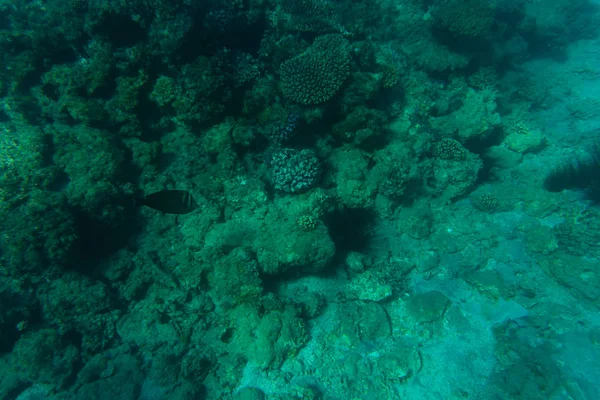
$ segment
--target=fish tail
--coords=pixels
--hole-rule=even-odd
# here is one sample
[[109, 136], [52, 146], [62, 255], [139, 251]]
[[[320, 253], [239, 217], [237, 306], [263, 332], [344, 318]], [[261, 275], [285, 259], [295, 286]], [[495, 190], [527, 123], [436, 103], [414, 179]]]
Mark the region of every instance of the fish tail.
[[132, 199], [133, 207], [135, 208], [139, 208], [145, 205], [145, 199], [140, 197], [133, 197]]

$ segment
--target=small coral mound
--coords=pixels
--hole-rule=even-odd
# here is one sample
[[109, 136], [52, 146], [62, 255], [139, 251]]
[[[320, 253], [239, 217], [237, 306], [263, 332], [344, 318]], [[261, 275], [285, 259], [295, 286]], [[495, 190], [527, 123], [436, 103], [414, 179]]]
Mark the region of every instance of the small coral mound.
[[495, 8], [495, 3], [482, 0], [443, 0], [438, 3], [437, 18], [440, 25], [450, 31], [458, 35], [475, 37], [480, 35], [489, 29], [494, 20]]
[[491, 213], [497, 210], [499, 206], [499, 201], [497, 197], [491, 193], [484, 193], [480, 195], [472, 198], [472, 203], [474, 207], [481, 211]]
[[466, 149], [457, 141], [453, 139], [448, 138], [444, 138], [436, 145], [433, 151], [434, 156], [442, 159], [459, 161], [466, 159]]
[[313, 216], [309, 215], [301, 215], [297, 220], [297, 224], [302, 231], [306, 232], [310, 232], [316, 229], [318, 222], [317, 218]]
[[316, 184], [321, 173], [320, 163], [314, 153], [309, 150], [283, 149], [273, 154], [271, 161], [272, 180], [276, 189], [289, 193], [294, 193], [309, 189]]
[[349, 43], [341, 34], [330, 34], [318, 37], [307, 51], [282, 63], [280, 71], [281, 75], [281, 88], [285, 97], [296, 102], [307, 105], [319, 104], [327, 101], [335, 95], [349, 75], [350, 69], [350, 61], [348, 49]]

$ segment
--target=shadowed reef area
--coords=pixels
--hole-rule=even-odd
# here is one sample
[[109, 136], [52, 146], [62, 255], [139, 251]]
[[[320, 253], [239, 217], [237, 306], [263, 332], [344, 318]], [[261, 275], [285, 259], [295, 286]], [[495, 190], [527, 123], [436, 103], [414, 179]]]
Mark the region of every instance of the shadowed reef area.
[[343, 400], [495, 400], [600, 399], [600, 77], [600, 0], [0, 0], [0, 400]]

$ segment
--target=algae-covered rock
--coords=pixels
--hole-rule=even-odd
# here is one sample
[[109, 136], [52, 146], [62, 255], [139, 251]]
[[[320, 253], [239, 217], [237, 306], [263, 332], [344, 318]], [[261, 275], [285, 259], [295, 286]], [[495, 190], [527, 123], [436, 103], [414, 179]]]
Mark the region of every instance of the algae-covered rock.
[[313, 273], [321, 271], [331, 262], [335, 253], [335, 245], [330, 237], [326, 227], [318, 218], [313, 218], [309, 230], [302, 222], [301, 216], [306, 215], [307, 207], [313, 212], [311, 204], [297, 199], [290, 199], [286, 196], [275, 204], [271, 203], [254, 210], [245, 208], [233, 213], [226, 222], [215, 224], [198, 245], [203, 247], [202, 254], [206, 257], [212, 257], [216, 254], [229, 252], [232, 248], [243, 247], [252, 253], [252, 257], [258, 262], [258, 268], [261, 273], [275, 275], [291, 272], [302, 273]]
[[558, 252], [551, 257], [540, 260], [539, 264], [543, 270], [557, 281], [561, 285], [569, 289], [575, 296], [592, 301], [597, 301], [600, 297], [600, 274], [597, 261], [590, 260]]
[[228, 351], [244, 355], [250, 362], [262, 369], [278, 367], [287, 359], [294, 356], [308, 339], [303, 321], [300, 317], [300, 310], [291, 305], [277, 304], [269, 304], [269, 298], [265, 297], [265, 308], [272, 310], [261, 315], [258, 309], [243, 305], [232, 311], [229, 315], [231, 334], [231, 339], [228, 344]]
[[62, 279], [57, 279], [39, 291], [39, 297], [42, 309], [47, 321], [58, 328], [62, 334], [70, 332], [81, 336], [82, 340], [80, 350], [85, 353], [98, 351], [102, 346], [102, 341], [109, 341], [116, 335], [115, 325], [122, 312], [116, 308], [112, 295], [108, 287], [103, 283], [73, 274], [65, 274]]
[[369, 301], [378, 301], [386, 299], [392, 295], [392, 289], [391, 285], [384, 282], [379, 278], [377, 274], [370, 270], [359, 274], [353, 278], [349, 286], [348, 291], [349, 291], [348, 296], [352, 298], [356, 298], [360, 300]]
[[341, 203], [350, 208], [360, 208], [369, 205], [374, 197], [375, 185], [367, 186], [367, 174], [369, 170], [369, 161], [366, 152], [349, 146], [345, 146], [336, 150], [330, 155], [329, 162], [335, 171], [334, 178], [336, 185], [336, 193]]
[[435, 159], [433, 163], [433, 176], [428, 182], [430, 191], [436, 196], [440, 202], [447, 202], [452, 200], [469, 192], [475, 185], [479, 171], [483, 168], [483, 161], [476, 155], [467, 151], [466, 159], [462, 160], [443, 159], [439, 158]]
[[373, 302], [349, 302], [340, 304], [337, 313], [340, 323], [339, 329], [335, 334], [342, 344], [353, 345], [362, 341], [372, 341], [390, 336], [391, 328], [384, 308], [380, 304]]
[[209, 277], [209, 282], [211, 286], [218, 294], [217, 300], [219, 305], [225, 308], [230, 308], [243, 303], [249, 304], [256, 303], [262, 294], [262, 282], [259, 276], [258, 264], [249, 251], [243, 248], [236, 248], [231, 253], [217, 261]]
[[273, 220], [273, 224], [269, 224], [266, 229], [256, 241], [254, 246], [257, 250], [257, 258], [262, 272], [267, 274], [274, 275], [293, 270], [315, 273], [323, 270], [331, 261], [335, 253], [335, 245], [331, 239], [325, 226], [321, 224], [311, 231], [306, 231], [298, 228], [291, 223], [278, 224]]
[[465, 275], [465, 279], [472, 285], [482, 294], [487, 296], [493, 299], [497, 299], [506, 294], [507, 286], [499, 272], [495, 270], [491, 270], [473, 271]]
[[444, 136], [452, 136], [461, 143], [465, 143], [466, 141], [476, 139], [480, 140], [489, 136], [501, 123], [501, 118], [497, 111], [496, 97], [494, 92], [490, 90], [484, 90], [478, 91], [469, 89], [463, 99], [462, 107], [450, 114], [431, 119], [432, 128], [442, 131]]
[[406, 302], [407, 309], [411, 316], [419, 323], [428, 323], [437, 321], [441, 319], [451, 305], [451, 301], [443, 294], [437, 291], [433, 291], [411, 296]]
[[[107, 352], [100, 354], [89, 361], [83, 368], [79, 375], [81, 385], [75, 388], [73, 398], [85, 398], [91, 400], [99, 400], [108, 398], [121, 399], [148, 398], [148, 386], [144, 387], [143, 383], [147, 378], [142, 371], [140, 360], [132, 354], [134, 350], [128, 346], [123, 345], [113, 347]], [[178, 398], [174, 393], [170, 393], [170, 398], [176, 399]]]
[[423, 362], [418, 350], [412, 346], [403, 344], [382, 355], [377, 361], [378, 371], [383, 375], [385, 379], [393, 380], [398, 382], [403, 383], [416, 375], [421, 369], [423, 365]]
[[15, 345], [12, 355], [13, 363], [13, 367], [18, 375], [24, 380], [33, 383], [46, 383], [55, 385], [59, 387], [66, 385], [68, 378], [74, 373], [76, 365], [79, 360], [79, 352], [76, 346], [65, 338], [58, 334], [56, 330], [48, 328], [35, 331], [27, 332]]
[[526, 132], [515, 132], [511, 133], [505, 138], [504, 142], [509, 149], [518, 153], [524, 153], [535, 152], [543, 148], [547, 142], [546, 137], [538, 130], [529, 130]]
[[232, 400], [265, 400], [265, 394], [260, 389], [252, 387], [246, 387], [235, 393]]
[[[583, 210], [577, 208], [569, 211], [565, 218], [564, 222], [557, 225], [553, 230], [554, 235], [550, 234], [546, 235], [552, 238], [556, 237], [560, 249], [570, 254], [578, 256], [596, 257], [600, 257], [600, 210], [596, 207], [590, 207]], [[557, 242], [552, 242], [555, 246]]]

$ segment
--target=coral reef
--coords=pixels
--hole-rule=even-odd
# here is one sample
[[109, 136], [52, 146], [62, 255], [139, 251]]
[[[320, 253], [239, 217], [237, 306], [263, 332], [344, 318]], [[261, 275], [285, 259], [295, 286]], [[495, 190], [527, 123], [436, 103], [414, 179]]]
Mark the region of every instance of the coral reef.
[[281, 149], [273, 154], [269, 163], [271, 171], [273, 184], [276, 189], [289, 193], [294, 193], [306, 190], [314, 186], [317, 182], [321, 174], [320, 163], [312, 151], [308, 150]]
[[282, 63], [280, 71], [281, 77], [281, 88], [285, 97], [298, 103], [310, 105], [323, 103], [332, 98], [341, 87], [348, 77], [350, 71], [349, 42], [340, 35], [330, 34], [317, 37], [311, 47], [301, 54]]
[[[600, 8], [590, 0], [509, 1], [461, 0], [119, 0], [0, 1], [0, 213], [0, 397], [8, 399], [263, 399], [598, 398], [598, 327], [593, 315], [600, 298], [600, 237], [597, 72], [594, 56], [598, 46]], [[150, 194], [175, 191], [193, 194], [194, 208], [176, 214], [139, 206]]]
[[436, 3], [436, 13], [440, 26], [448, 30], [453, 33], [464, 36], [478, 36], [486, 32], [490, 27], [494, 19], [495, 7], [495, 3], [482, 0], [441, 0]]

